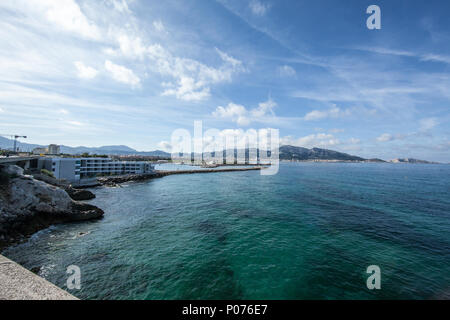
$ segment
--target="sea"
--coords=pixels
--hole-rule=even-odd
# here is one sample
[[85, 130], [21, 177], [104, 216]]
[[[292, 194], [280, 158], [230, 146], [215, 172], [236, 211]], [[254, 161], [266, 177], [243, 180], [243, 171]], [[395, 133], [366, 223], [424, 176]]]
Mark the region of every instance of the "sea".
[[[278, 175], [262, 176], [259, 171], [222, 172], [202, 174], [173, 175], [137, 183], [130, 182], [119, 187], [101, 187], [92, 189], [97, 198], [89, 202], [105, 210], [104, 218], [94, 221], [56, 225], [34, 234], [27, 242], [9, 247], [1, 253], [81, 299], [296, 299], [450, 299], [450, 165], [370, 163], [281, 163]], [[80, 289], [68, 289], [72, 266], [80, 267]], [[373, 266], [379, 267], [379, 289], [368, 286]]]

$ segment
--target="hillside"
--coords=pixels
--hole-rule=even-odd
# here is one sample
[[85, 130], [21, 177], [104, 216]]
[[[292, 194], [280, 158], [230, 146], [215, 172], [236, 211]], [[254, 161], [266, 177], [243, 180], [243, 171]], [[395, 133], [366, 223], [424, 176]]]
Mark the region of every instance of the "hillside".
[[[83, 146], [73, 147], [61, 145], [61, 153], [74, 155], [77, 154], [90, 153], [90, 154], [113, 155], [134, 155], [149, 156], [170, 157], [170, 154], [166, 152], [158, 150], [146, 152], [147, 151], [141, 152], [127, 146], [123, 145], [116, 145], [96, 147], [85, 147]], [[46, 145], [30, 144], [18, 141], [17, 142], [17, 146], [20, 151], [31, 152], [34, 148], [39, 147], [47, 147]], [[13, 146], [13, 140], [6, 138], [0, 136], [0, 148], [5, 149], [12, 150]]]
[[[310, 149], [302, 147], [288, 145], [280, 146], [279, 153], [280, 160], [309, 161], [315, 160], [356, 161], [381, 162], [387, 162], [378, 158], [370, 159], [365, 159], [361, 157], [328, 149], [314, 148]], [[149, 156], [165, 158], [170, 158], [171, 154], [161, 150], [149, 151], [138, 151], [125, 145], [115, 145], [96, 147], [85, 147], [83, 146], [73, 147], [61, 145], [61, 152], [65, 154], [78, 155], [85, 153], [103, 155], [124, 155]], [[409, 158], [392, 159], [388, 162], [395, 163], [420, 163], [425, 164], [434, 162]], [[21, 151], [29, 152], [38, 147], [47, 147], [42, 145], [30, 144], [18, 141], [17, 144]], [[13, 140], [5, 138], [0, 136], [0, 148], [12, 150]], [[209, 157], [215, 153], [205, 153], [203, 157]], [[248, 158], [249, 150], [245, 151], [246, 158]], [[238, 153], [234, 150], [235, 157]], [[230, 150], [226, 150], [229, 152], [234, 153]]]
[[330, 160], [353, 161], [365, 161], [366, 159], [360, 157], [347, 154], [331, 150], [325, 149], [315, 148], [309, 149], [301, 147], [291, 146], [287, 145], [282, 147], [281, 145], [279, 155], [281, 160], [295, 160], [299, 161], [314, 160]]

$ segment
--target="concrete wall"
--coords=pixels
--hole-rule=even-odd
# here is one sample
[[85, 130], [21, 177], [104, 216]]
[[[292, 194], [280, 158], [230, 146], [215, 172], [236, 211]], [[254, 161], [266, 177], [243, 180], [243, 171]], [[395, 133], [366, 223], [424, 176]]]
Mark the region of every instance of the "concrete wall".
[[79, 300], [67, 292], [63, 290], [12, 261], [0, 255], [0, 300]]

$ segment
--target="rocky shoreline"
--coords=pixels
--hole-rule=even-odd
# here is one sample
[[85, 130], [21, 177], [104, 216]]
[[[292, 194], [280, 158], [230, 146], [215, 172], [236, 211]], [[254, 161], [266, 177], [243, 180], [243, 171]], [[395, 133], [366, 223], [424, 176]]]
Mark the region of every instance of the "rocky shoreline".
[[[25, 175], [22, 168], [14, 165], [0, 166], [0, 251], [5, 247], [11, 244], [24, 241], [31, 235], [54, 224], [88, 220], [101, 218], [104, 214], [103, 210], [95, 206], [79, 201], [92, 199], [96, 196], [88, 190], [74, 188], [67, 182], [61, 181], [41, 174]], [[114, 187], [127, 182], [137, 182], [177, 174], [216, 173], [221, 172], [261, 170], [266, 167], [257, 166], [245, 168], [233, 168], [168, 171], [157, 171], [149, 174], [114, 176], [98, 178], [99, 185]]]
[[88, 220], [101, 218], [104, 214], [103, 210], [95, 206], [72, 199], [72, 197], [79, 199], [92, 198], [92, 195], [85, 192], [80, 193], [77, 191], [87, 191], [85, 190], [77, 190], [60, 186], [53, 185], [28, 175], [24, 175], [23, 169], [17, 166], [8, 165], [0, 167], [0, 250], [8, 245], [25, 240], [28, 236], [53, 224]]

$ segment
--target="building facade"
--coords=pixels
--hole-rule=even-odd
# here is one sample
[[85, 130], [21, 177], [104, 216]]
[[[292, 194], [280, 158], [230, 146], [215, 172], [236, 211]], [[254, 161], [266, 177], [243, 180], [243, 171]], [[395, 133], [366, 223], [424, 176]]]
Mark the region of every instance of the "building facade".
[[131, 174], [145, 174], [154, 172], [154, 167], [151, 163], [143, 161], [114, 161], [109, 158], [43, 158], [39, 161], [43, 162], [42, 168], [52, 172], [57, 179], [64, 179], [71, 182], [79, 181], [79, 180], [101, 176]]
[[50, 144], [48, 147], [48, 154], [51, 155], [59, 155], [60, 153], [60, 146], [54, 144]]
[[50, 144], [47, 148], [41, 147], [34, 148], [32, 151], [33, 154], [38, 155], [59, 155], [60, 153], [60, 146], [54, 144]]
[[47, 153], [47, 148], [39, 147], [37, 147], [32, 150], [32, 154], [37, 155], [43, 155]]

